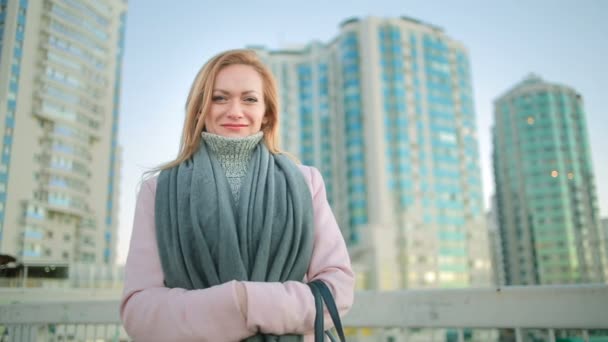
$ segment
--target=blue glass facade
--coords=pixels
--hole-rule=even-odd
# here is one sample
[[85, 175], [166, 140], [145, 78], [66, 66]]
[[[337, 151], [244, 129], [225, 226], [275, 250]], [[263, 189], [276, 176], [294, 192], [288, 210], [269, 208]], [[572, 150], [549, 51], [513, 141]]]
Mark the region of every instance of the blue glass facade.
[[457, 125], [461, 120], [455, 110], [453, 81], [459, 80], [459, 75], [452, 75], [453, 70], [450, 64], [449, 58], [452, 51], [440, 37], [424, 34], [422, 40], [425, 68], [429, 125], [428, 129], [432, 154], [432, 177], [434, 184], [431, 193], [434, 199], [429, 198], [437, 213], [433, 218], [434, 222], [438, 225], [439, 261], [439, 272], [467, 272], [468, 265], [466, 257], [467, 251], [465, 238], [464, 197], [469, 195], [463, 189], [459, 152], [463, 148], [460, 141], [461, 135], [457, 130]]
[[368, 223], [366, 171], [363, 129], [363, 118], [361, 96], [360, 73], [360, 63], [358, 35], [354, 32], [348, 32], [341, 37], [340, 48], [343, 81], [342, 85], [345, 127], [347, 175], [349, 220], [351, 230], [350, 243], [358, 243], [359, 237], [358, 226]]
[[[448, 286], [462, 286], [467, 284], [471, 253], [469, 233], [476, 231], [482, 208], [475, 121], [472, 99], [468, 58], [465, 49], [438, 30], [429, 30], [426, 26], [418, 28], [389, 19], [358, 25], [356, 20], [346, 23], [339, 37], [326, 47], [313, 46], [300, 51], [280, 55], [282, 86], [291, 95], [297, 94], [299, 128], [299, 156], [303, 163], [319, 167], [325, 179], [329, 198], [335, 200], [334, 206], [348, 243], [354, 245], [360, 242], [363, 226], [394, 220], [400, 223], [396, 232], [408, 240], [410, 229], [422, 228], [433, 237], [438, 253], [436, 257], [427, 255], [423, 259], [436, 261], [422, 263], [410, 258], [408, 246], [399, 244], [396, 257], [403, 263], [403, 279], [423, 284], [432, 283]], [[286, 83], [285, 64], [297, 75], [297, 92], [293, 93], [294, 83]], [[368, 153], [382, 154], [385, 165], [369, 165]], [[378, 217], [378, 221], [370, 222], [370, 218], [391, 212], [397, 215], [393, 218]], [[407, 268], [413, 263], [420, 271], [412, 277]], [[370, 206], [369, 198], [379, 198], [378, 207]], [[377, 173], [382, 183], [368, 177]], [[374, 33], [374, 37], [362, 36], [361, 32]], [[373, 136], [381, 131], [383, 136]]]
[[314, 165], [313, 117], [313, 92], [312, 67], [311, 63], [302, 63], [297, 65], [297, 69], [299, 93], [299, 99], [300, 139], [301, 143], [300, 152], [301, 161], [305, 164], [310, 165]]
[[588, 144], [582, 96], [570, 87], [544, 81], [538, 77], [531, 75], [495, 101], [495, 126], [493, 132], [493, 164], [496, 193], [497, 220], [500, 228], [501, 242], [504, 259], [505, 283], [511, 285], [584, 283], [605, 282], [606, 254], [601, 242], [603, 234], [599, 225], [596, 191]]
[[[15, 114], [16, 114], [19, 86], [18, 82], [21, 68], [21, 61], [28, 4], [28, 0], [20, 0], [18, 4], [18, 11], [16, 31], [13, 42], [13, 53], [11, 57], [11, 64], [9, 85], [8, 89], [6, 109], [4, 118], [5, 122], [5, 128], [3, 134], [3, 142], [0, 163], [0, 239], [2, 241], [4, 225], [4, 212], [7, 201], [7, 185], [9, 181], [10, 174], [9, 174], [12, 150], [13, 138], [13, 134], [16, 123]], [[6, 43], [4, 39], [4, 24], [6, 16], [7, 1], [3, 0], [0, 4], [3, 9], [0, 15], [0, 26], [3, 28], [0, 34], [0, 55]]]
[[[478, 142], [471, 133], [462, 137], [465, 152], [467, 176], [466, 182], [469, 189], [469, 206], [465, 209], [468, 214], [473, 216], [481, 214], [481, 209], [483, 204], [480, 174]], [[460, 91], [461, 111], [460, 121], [462, 126], [469, 132], [477, 132], [472, 91], [470, 68], [469, 60], [465, 54], [460, 51], [456, 53], [456, 67]]]
[[[317, 63], [318, 85], [318, 111], [320, 130], [320, 155], [321, 159], [320, 166], [320, 170], [325, 180], [326, 179], [332, 179], [333, 177], [332, 151], [334, 150], [333, 142], [334, 140], [331, 132], [330, 103], [328, 65], [327, 63]], [[332, 182], [327, 182], [326, 185], [327, 196], [329, 200], [330, 204], [334, 205], [334, 188]]]
[[[331, 125], [329, 111], [329, 83], [328, 66], [326, 62], [310, 61], [296, 64], [298, 87], [300, 139], [300, 148], [299, 155], [303, 164], [316, 166], [320, 171], [325, 179], [331, 179], [333, 175], [332, 159], [331, 155], [332, 147]], [[328, 200], [332, 203], [334, 196], [332, 182], [327, 182], [326, 187]], [[283, 77], [287, 77], [284, 72]], [[319, 144], [314, 143], [318, 140]]]
[[414, 203], [411, 161], [411, 153], [409, 146], [407, 106], [406, 101], [406, 89], [404, 69], [404, 49], [401, 44], [402, 36], [400, 28], [387, 25], [379, 28], [379, 41], [384, 119], [386, 154], [387, 187], [391, 192], [395, 201], [400, 209], [406, 209]]
[[[445, 279], [442, 283], [463, 284], [467, 282], [465, 275], [468, 270], [467, 230], [472, 218], [477, 217], [481, 214], [482, 203], [475, 124], [468, 58], [464, 50], [454, 45], [440, 33], [436, 34], [408, 29], [389, 21], [377, 25], [377, 40], [381, 104], [384, 136], [384, 147], [386, 188], [389, 192], [395, 209], [399, 211], [413, 207], [416, 203], [422, 206], [421, 221], [430, 228], [436, 227], [438, 254], [437, 269]], [[347, 129], [359, 129], [358, 122], [350, 125]], [[351, 156], [350, 159], [363, 160], [365, 156]], [[349, 166], [350, 174], [361, 173]], [[346, 94], [353, 98], [361, 94]]]
[[280, 130], [282, 147], [291, 152], [297, 152], [295, 148], [291, 148], [289, 145], [290, 142], [293, 143], [293, 139], [289, 139], [293, 133], [293, 128], [298, 119], [297, 108], [295, 113], [291, 112], [292, 104], [293, 99], [289, 95], [290, 91], [281, 91], [290, 89], [291, 82], [290, 65], [287, 63], [272, 64], [272, 60], [266, 60], [265, 62], [271, 65], [273, 71], [276, 76], [279, 76], [277, 85], [280, 90], [280, 103], [282, 107], [280, 115]]
[[[480, 229], [482, 203], [475, 124], [467, 50], [435, 27], [418, 22], [403, 23], [400, 19], [390, 18], [385, 20], [376, 18], [368, 20], [353, 19], [343, 23], [340, 35], [328, 46], [298, 51], [278, 52], [281, 63], [286, 63], [297, 74], [300, 157], [303, 163], [319, 167], [325, 179], [329, 198], [335, 200], [333, 207], [348, 243], [352, 245], [363, 243], [382, 250], [387, 242], [382, 240], [383, 232], [372, 232], [373, 241], [361, 241], [364, 235], [362, 229], [373, 229], [380, 224], [389, 224], [398, 238], [395, 245], [380, 253], [393, 253], [397, 265], [374, 264], [373, 280], [388, 288], [396, 285], [387, 274], [398, 275], [400, 284], [464, 286], [484, 277], [486, 256], [480, 246], [471, 247], [471, 239]], [[368, 161], [376, 159], [376, 153], [384, 165], [370, 165]], [[431, 236], [433, 249], [417, 248], [426, 244]], [[292, 85], [285, 85], [290, 95], [295, 95]], [[380, 202], [370, 204], [370, 197]]]

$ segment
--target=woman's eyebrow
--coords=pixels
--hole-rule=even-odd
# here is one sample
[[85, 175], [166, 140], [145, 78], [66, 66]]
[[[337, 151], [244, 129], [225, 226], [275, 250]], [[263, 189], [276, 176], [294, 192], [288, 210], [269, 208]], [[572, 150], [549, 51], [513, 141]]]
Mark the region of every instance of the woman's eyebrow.
[[[224, 94], [230, 94], [230, 92], [226, 90], [220, 89], [214, 89], [213, 92], [218, 92]], [[245, 90], [247, 91], [243, 91], [242, 94], [257, 94], [258, 92], [254, 90]]]

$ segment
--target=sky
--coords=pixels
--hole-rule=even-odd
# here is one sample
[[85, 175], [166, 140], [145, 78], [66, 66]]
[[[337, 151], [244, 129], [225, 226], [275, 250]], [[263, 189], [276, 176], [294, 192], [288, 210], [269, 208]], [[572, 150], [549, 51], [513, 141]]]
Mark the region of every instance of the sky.
[[328, 42], [339, 34], [339, 24], [348, 18], [409, 16], [443, 28], [449, 37], [461, 42], [469, 49], [485, 202], [487, 207], [489, 198], [494, 190], [491, 161], [491, 127], [493, 123], [493, 101], [532, 72], [548, 81], [571, 86], [583, 96], [600, 207], [602, 217], [608, 216], [608, 125], [608, 19], [608, 0], [472, 1], [407, 0], [341, 1], [310, 0], [304, 1], [265, 0], [259, 1], [225, 1], [177, 0], [169, 3], [164, 0], [129, 0], [122, 79], [119, 136], [119, 142], [123, 149], [120, 190], [118, 264], [125, 262], [132, 228], [136, 196], [143, 172], [175, 158], [177, 154], [183, 121], [185, 101], [194, 76], [207, 59], [224, 50], [259, 45], [274, 49], [306, 44], [313, 40]]

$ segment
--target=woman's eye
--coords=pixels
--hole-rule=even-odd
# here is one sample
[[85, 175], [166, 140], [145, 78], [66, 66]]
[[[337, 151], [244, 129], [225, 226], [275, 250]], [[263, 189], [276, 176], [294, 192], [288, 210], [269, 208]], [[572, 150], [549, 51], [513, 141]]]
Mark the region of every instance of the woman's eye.
[[217, 96], [213, 96], [212, 99], [215, 102], [227, 100], [226, 99], [224, 96], [215, 95]]
[[249, 98], [245, 98], [246, 103], [247, 102], [249, 102], [253, 103], [258, 102], [257, 98], [251, 97], [247, 97]]

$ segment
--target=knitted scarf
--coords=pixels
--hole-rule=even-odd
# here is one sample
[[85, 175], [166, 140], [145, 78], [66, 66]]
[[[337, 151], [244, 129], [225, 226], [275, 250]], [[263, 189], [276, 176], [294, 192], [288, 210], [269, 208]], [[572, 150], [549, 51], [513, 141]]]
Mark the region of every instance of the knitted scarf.
[[[247, 174], [242, 182], [239, 201], [235, 204], [223, 169], [215, 156], [209, 150], [203, 141], [193, 157], [177, 166], [161, 172], [158, 178], [155, 202], [155, 216], [158, 247], [166, 286], [170, 288], [203, 289], [233, 280], [267, 282], [303, 281], [312, 255], [313, 234], [313, 220], [312, 199], [307, 183], [297, 166], [285, 156], [271, 154], [264, 144], [259, 144], [253, 151]], [[256, 335], [245, 341], [278, 341], [282, 342], [301, 341], [303, 336], [291, 335], [278, 336]]]

